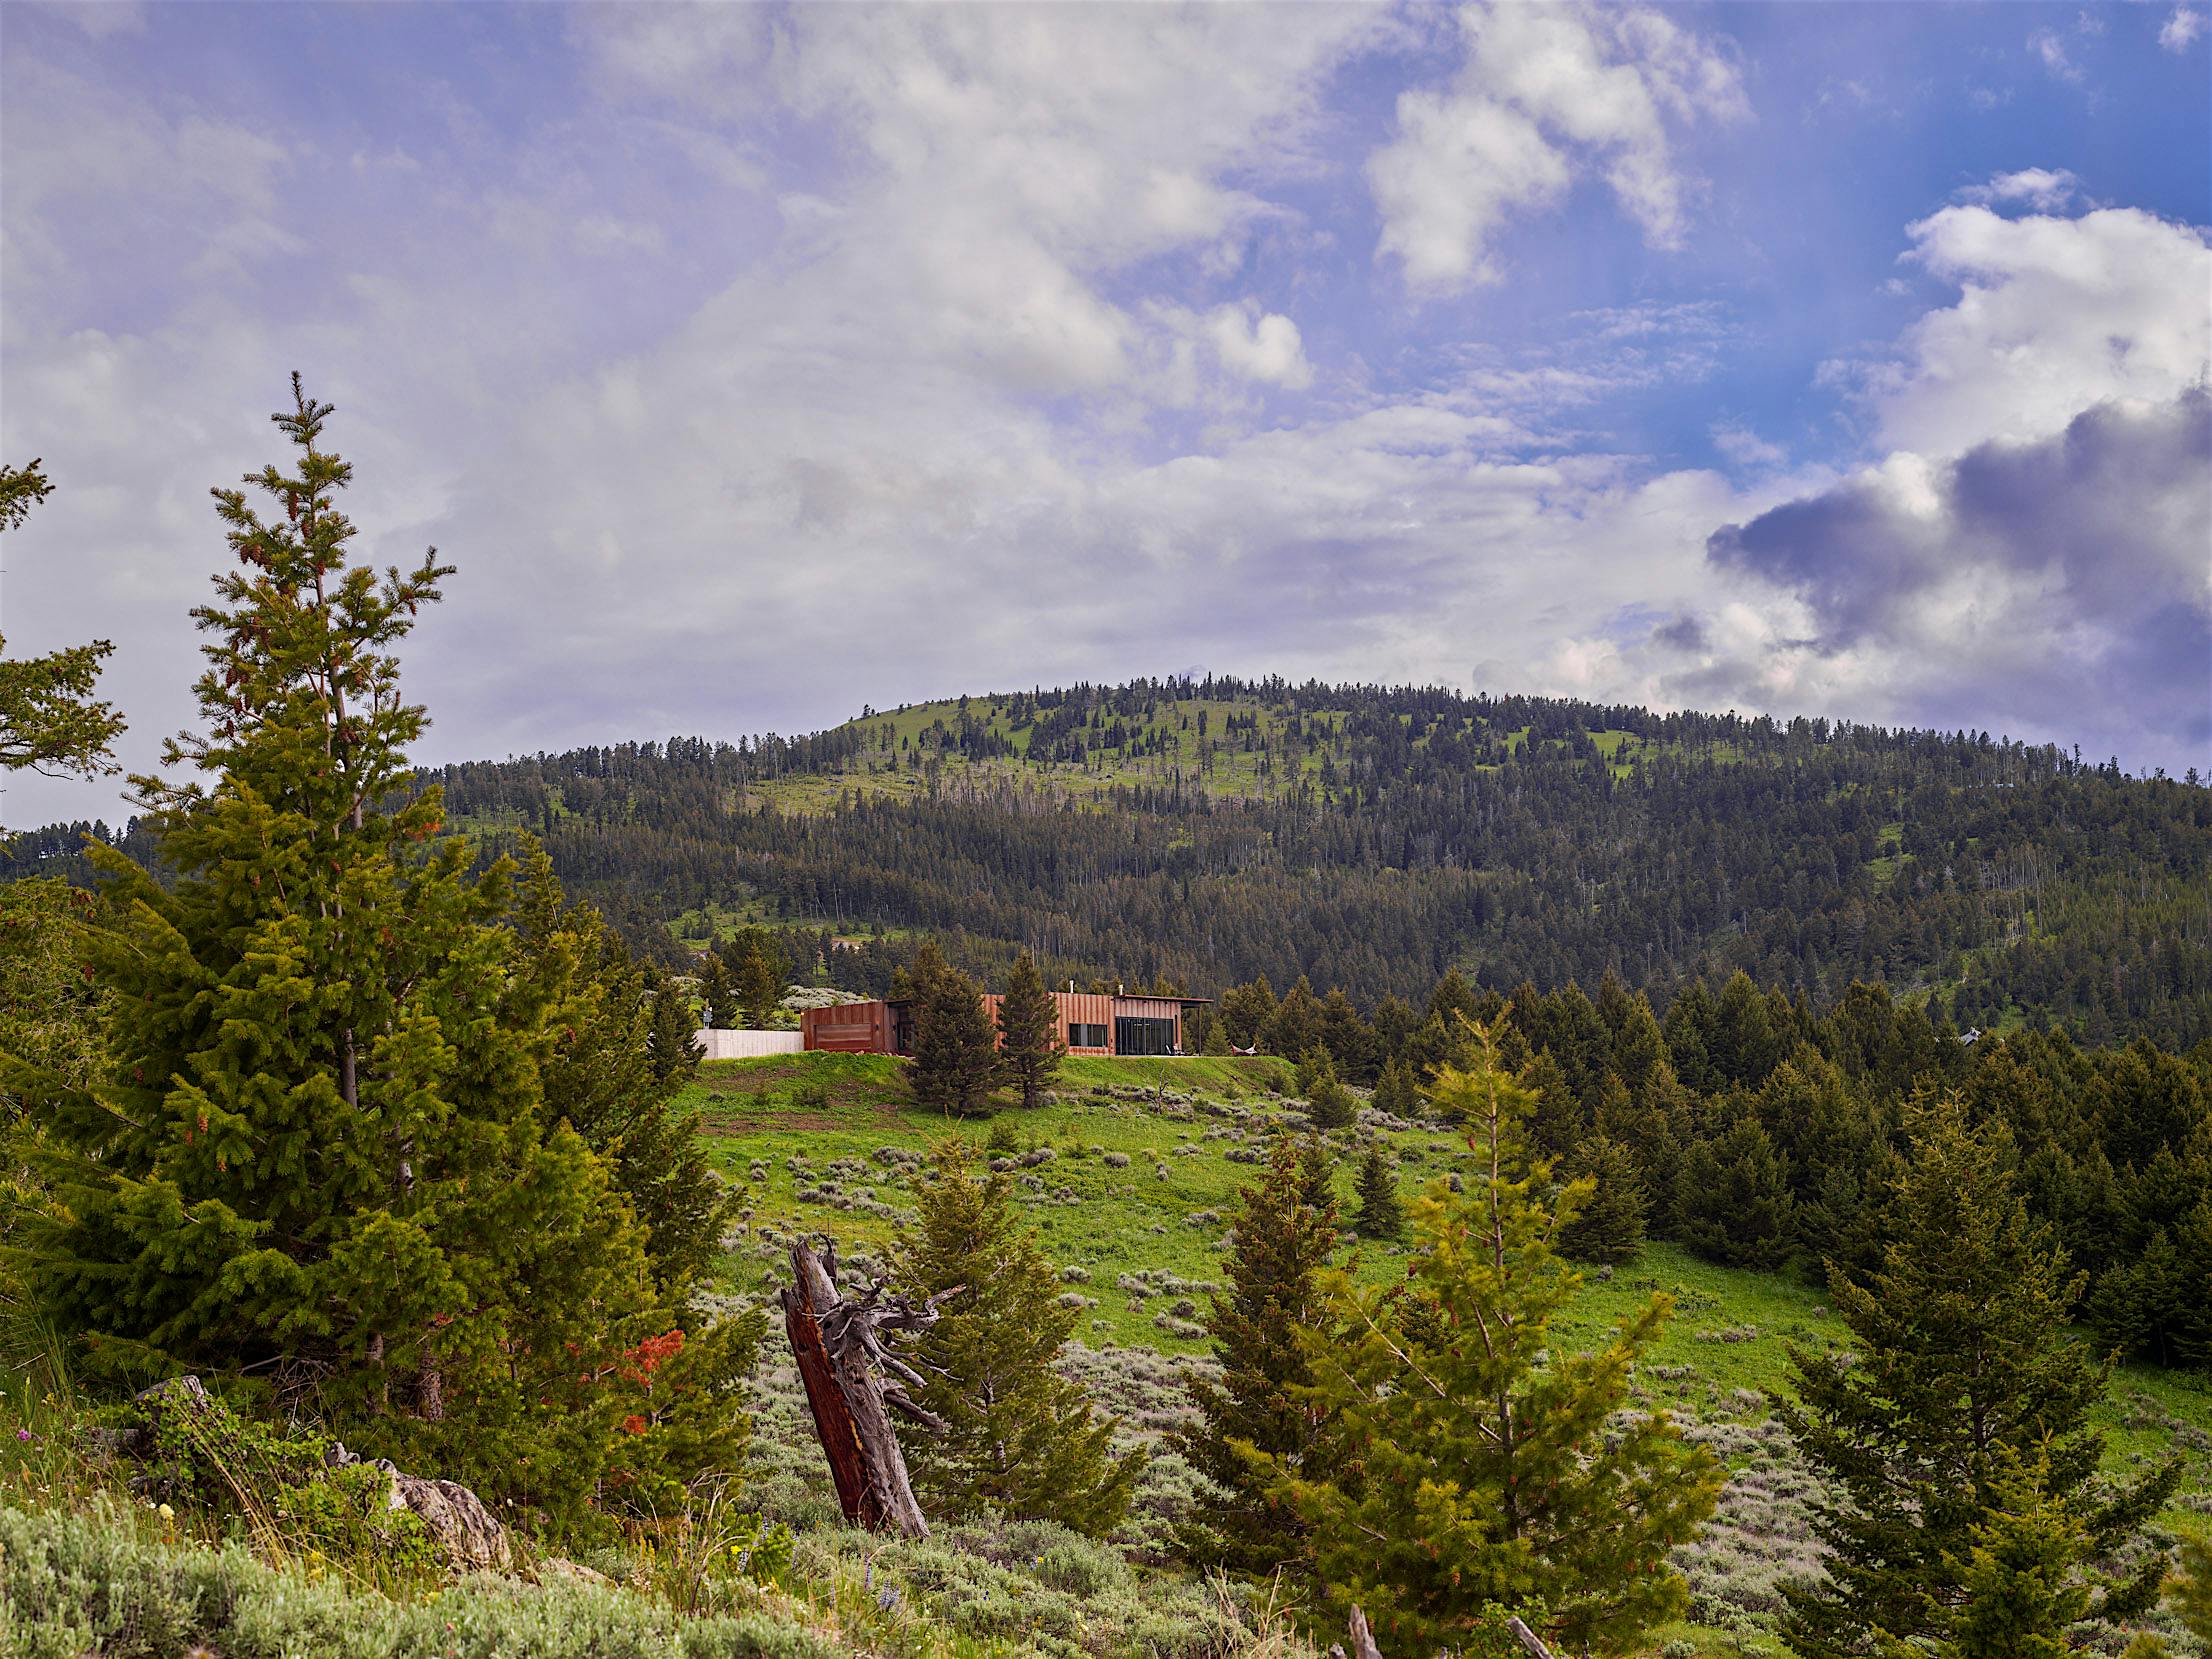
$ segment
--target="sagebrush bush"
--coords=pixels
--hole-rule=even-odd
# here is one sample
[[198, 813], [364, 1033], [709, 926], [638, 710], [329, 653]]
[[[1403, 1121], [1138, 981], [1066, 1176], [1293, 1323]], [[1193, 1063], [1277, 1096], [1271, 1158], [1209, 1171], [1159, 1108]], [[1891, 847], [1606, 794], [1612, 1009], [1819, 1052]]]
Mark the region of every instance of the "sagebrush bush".
[[647, 1597], [588, 1585], [535, 1586], [475, 1577], [418, 1602], [406, 1603], [267, 1565], [238, 1543], [216, 1548], [143, 1539], [127, 1514], [109, 1504], [82, 1514], [0, 1508], [0, 1654], [7, 1659], [75, 1659], [92, 1652], [106, 1659], [170, 1659], [200, 1646], [230, 1659], [429, 1659], [502, 1659], [525, 1653], [536, 1659], [839, 1659], [851, 1650], [817, 1633], [762, 1613], [688, 1618]]

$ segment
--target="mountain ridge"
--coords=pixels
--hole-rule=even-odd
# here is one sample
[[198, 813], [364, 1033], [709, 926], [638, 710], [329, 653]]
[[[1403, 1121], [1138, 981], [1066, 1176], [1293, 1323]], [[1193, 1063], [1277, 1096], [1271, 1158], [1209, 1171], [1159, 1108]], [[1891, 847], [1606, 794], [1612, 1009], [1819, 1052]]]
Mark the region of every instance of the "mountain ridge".
[[1452, 967], [1499, 988], [1616, 976], [1652, 992], [1741, 970], [1825, 1004], [1858, 978], [1943, 997], [1960, 1025], [2051, 1019], [2094, 1039], [2142, 1032], [2185, 1044], [2212, 1034], [2212, 790], [1989, 736], [1398, 687], [1206, 678], [970, 695], [877, 712], [804, 736], [623, 744], [421, 770], [446, 790], [451, 824], [504, 848], [526, 829], [544, 840], [563, 879], [666, 960], [733, 926], [759, 922], [814, 936], [812, 954], [834, 976], [884, 981], [914, 932], [943, 934], [956, 960], [993, 977], [1024, 947], [1053, 972], [1216, 987], [1265, 973], [1280, 986], [1303, 974], [1361, 998], [1416, 997]]

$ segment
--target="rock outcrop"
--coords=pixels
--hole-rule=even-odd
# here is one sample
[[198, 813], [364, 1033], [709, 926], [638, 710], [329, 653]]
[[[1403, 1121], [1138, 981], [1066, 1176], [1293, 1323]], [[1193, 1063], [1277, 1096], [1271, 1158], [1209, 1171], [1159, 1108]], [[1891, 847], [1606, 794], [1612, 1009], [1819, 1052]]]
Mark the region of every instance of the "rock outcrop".
[[[188, 1446], [221, 1472], [223, 1480], [244, 1499], [251, 1485], [292, 1486], [337, 1469], [366, 1466], [385, 1476], [385, 1508], [391, 1513], [412, 1513], [420, 1522], [443, 1563], [453, 1571], [510, 1572], [514, 1566], [514, 1549], [506, 1528], [472, 1490], [456, 1482], [410, 1475], [387, 1459], [363, 1460], [340, 1443], [332, 1443], [317, 1462], [303, 1460], [294, 1468], [288, 1458], [268, 1467], [266, 1453], [249, 1452], [242, 1422], [192, 1374], [166, 1380], [136, 1396], [144, 1422], [106, 1437], [106, 1450], [144, 1462], [155, 1459], [164, 1444]], [[316, 1442], [304, 1441], [298, 1448], [310, 1452]]]
[[362, 1460], [340, 1444], [333, 1447], [326, 1461], [334, 1469], [366, 1464], [386, 1475], [388, 1509], [409, 1511], [420, 1520], [443, 1561], [455, 1571], [510, 1572], [514, 1563], [512, 1542], [504, 1525], [472, 1490], [456, 1482], [408, 1475], [388, 1459]]

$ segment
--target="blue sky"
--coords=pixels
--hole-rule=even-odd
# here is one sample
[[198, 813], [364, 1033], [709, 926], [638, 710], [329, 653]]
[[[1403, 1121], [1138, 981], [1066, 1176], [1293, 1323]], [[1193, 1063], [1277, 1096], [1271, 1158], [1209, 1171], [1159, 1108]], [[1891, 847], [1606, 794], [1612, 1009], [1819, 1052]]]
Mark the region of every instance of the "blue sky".
[[[12, 653], [107, 635], [134, 766], [187, 717], [194, 644], [185, 618], [222, 551], [204, 489], [271, 458], [266, 414], [295, 366], [334, 403], [368, 550], [398, 560], [434, 541], [461, 569], [409, 655], [436, 760], [633, 737], [816, 727], [872, 703], [1207, 666], [1988, 729], [2179, 770], [2212, 766], [2211, 45], [2201, 4], [1326, 7], [45, 6], [0, 9], [0, 453], [44, 457], [60, 491], [8, 547], [4, 623]], [[16, 782], [7, 821], [114, 810], [114, 787]]]

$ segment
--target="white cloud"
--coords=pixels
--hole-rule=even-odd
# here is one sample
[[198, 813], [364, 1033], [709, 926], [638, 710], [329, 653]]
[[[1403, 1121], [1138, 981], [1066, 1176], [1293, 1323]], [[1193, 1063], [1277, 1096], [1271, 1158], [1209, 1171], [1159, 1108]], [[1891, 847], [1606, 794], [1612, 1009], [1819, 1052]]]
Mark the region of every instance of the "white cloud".
[[1746, 426], [1736, 422], [1720, 422], [1711, 427], [1711, 436], [1716, 449], [1726, 458], [1741, 467], [1759, 469], [1771, 469], [1783, 465], [1788, 459], [1787, 450], [1762, 438]]
[[2169, 403], [2104, 402], [2082, 412], [2059, 434], [2031, 441], [1991, 440], [1950, 461], [1900, 452], [1836, 485], [1717, 532], [1710, 547], [1717, 565], [1769, 579], [1789, 595], [1794, 638], [1772, 637], [1759, 653], [1768, 664], [1849, 689], [1856, 706], [1887, 693], [1945, 723], [2000, 724], [2016, 735], [2055, 736], [2084, 726], [2126, 724], [2155, 735], [2163, 752], [2212, 753], [2212, 561], [2212, 394], [2197, 386]]
[[1907, 331], [1896, 357], [1870, 372], [1868, 386], [1882, 443], [1931, 454], [1955, 454], [1991, 437], [2030, 438], [2061, 430], [2080, 410], [2112, 397], [2167, 402], [2212, 372], [2212, 317], [2203, 298], [2212, 290], [2212, 250], [2197, 230], [2137, 209], [2100, 209], [2071, 219], [2040, 215], [2007, 219], [1983, 206], [1952, 206], [1910, 226], [1911, 258], [1934, 276], [1960, 288], [1954, 305], [1928, 313]]
[[2027, 40], [2028, 49], [2049, 73], [2057, 78], [2070, 83], [2079, 83], [2083, 78], [2083, 72], [2072, 60], [2062, 39], [2052, 30], [2046, 28], [2033, 31]]
[[2159, 45], [2166, 51], [2179, 54], [2187, 51], [2190, 45], [2206, 31], [2205, 13], [2186, 5], [2176, 7], [2164, 24], [2158, 37]]
[[1397, 139], [1370, 159], [1367, 175], [1385, 224], [1377, 252], [1398, 257], [1410, 287], [1438, 292], [1501, 281], [1504, 275], [1488, 255], [1489, 240], [1513, 208], [1545, 202], [1563, 193], [1572, 176], [1566, 159], [1526, 116], [1486, 98], [1408, 91], [1397, 100]]
[[1245, 379], [1269, 383], [1289, 389], [1299, 389], [1312, 384], [1312, 370], [1304, 355], [1299, 329], [1288, 317], [1278, 314], [1261, 314], [1255, 304], [1219, 307], [1208, 320], [1211, 338], [1224, 368]]
[[2079, 180], [2071, 171], [2062, 169], [2030, 168], [1996, 175], [1985, 185], [1967, 187], [1958, 193], [1962, 200], [1984, 203], [2020, 203], [2037, 212], [2051, 212], [2067, 206], [2079, 192]]
[[1685, 181], [1672, 155], [1670, 129], [1704, 118], [1735, 121], [1748, 113], [1736, 68], [1715, 46], [1650, 10], [1478, 3], [1457, 14], [1467, 52], [1458, 78], [1447, 90], [1411, 90], [1399, 96], [1394, 137], [1369, 159], [1368, 179], [1385, 224], [1377, 255], [1396, 257], [1416, 291], [1448, 292], [1501, 279], [1489, 243], [1513, 212], [1555, 200], [1583, 172], [1600, 175], [1656, 248], [1676, 247], [1685, 233]]
[[[1738, 586], [1654, 633], [1629, 659], [1678, 702], [1736, 699], [1783, 709], [1849, 708], [1868, 718], [1989, 728], [2039, 740], [2086, 740], [2094, 750], [2202, 764], [2212, 751], [2212, 404], [2212, 323], [2202, 297], [2212, 289], [2212, 252], [2199, 231], [2132, 208], [2010, 218], [1979, 205], [1949, 207], [1910, 227], [1913, 259], [1960, 293], [1908, 327], [1890, 356], [1844, 375], [1863, 395], [1883, 459], [1733, 521], [1710, 544], [1717, 579]], [[1990, 198], [2031, 201], [2062, 183], [2033, 171], [1996, 180]]]

